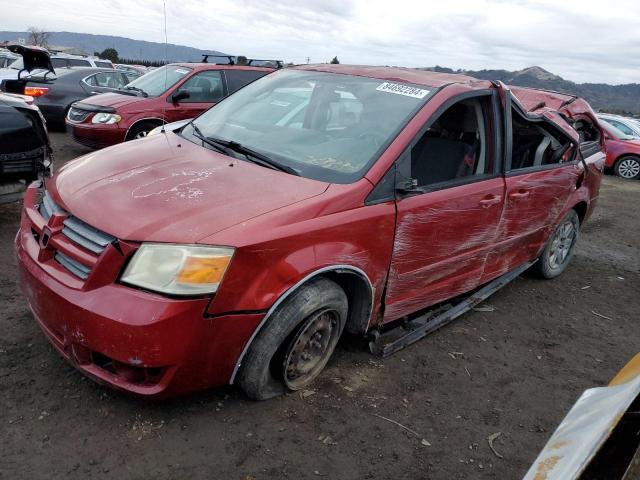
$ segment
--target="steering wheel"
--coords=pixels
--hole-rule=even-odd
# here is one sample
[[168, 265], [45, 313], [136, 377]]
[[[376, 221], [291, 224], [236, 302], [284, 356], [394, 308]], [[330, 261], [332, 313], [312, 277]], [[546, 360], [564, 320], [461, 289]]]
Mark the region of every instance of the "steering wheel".
[[372, 131], [367, 131], [359, 134], [357, 138], [369, 142], [373, 143], [376, 148], [380, 148], [383, 144], [385, 140], [385, 136], [383, 136], [380, 132]]

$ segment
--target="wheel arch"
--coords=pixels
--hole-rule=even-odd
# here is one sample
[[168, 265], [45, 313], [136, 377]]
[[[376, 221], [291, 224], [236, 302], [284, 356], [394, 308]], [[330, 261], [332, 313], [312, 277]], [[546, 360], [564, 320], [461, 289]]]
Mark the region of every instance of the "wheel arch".
[[156, 124], [156, 126], [159, 126], [167, 122], [163, 119], [158, 117], [145, 117], [136, 120], [128, 127], [126, 132], [125, 135], [125, 139], [128, 140], [130, 131], [133, 128], [137, 125], [143, 122], [147, 122]]
[[331, 265], [313, 271], [285, 291], [271, 306], [260, 323], [255, 329], [236, 361], [229, 383], [234, 384], [243, 359], [255, 338], [277, 309], [289, 296], [312, 280], [319, 277], [325, 277], [334, 281], [345, 291], [349, 304], [347, 319], [345, 330], [351, 333], [365, 333], [371, 320], [374, 298], [375, 294], [373, 285], [365, 272], [359, 268], [349, 265]]
[[571, 209], [575, 210], [578, 215], [581, 226], [586, 217], [588, 210], [588, 205], [586, 201], [582, 200], [574, 205]]

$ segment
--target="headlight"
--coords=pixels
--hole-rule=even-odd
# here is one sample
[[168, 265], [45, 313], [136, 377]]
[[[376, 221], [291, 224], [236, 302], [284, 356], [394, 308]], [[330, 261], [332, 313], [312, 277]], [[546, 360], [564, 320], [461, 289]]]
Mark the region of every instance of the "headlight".
[[106, 113], [96, 113], [92, 119], [92, 124], [113, 124], [117, 123], [121, 120], [121, 116], [116, 114]]
[[216, 292], [221, 282], [233, 255], [234, 248], [164, 244], [153, 244], [149, 243], [141, 246], [135, 254], [121, 277], [121, 282], [159, 292], [177, 295], [195, 295]]

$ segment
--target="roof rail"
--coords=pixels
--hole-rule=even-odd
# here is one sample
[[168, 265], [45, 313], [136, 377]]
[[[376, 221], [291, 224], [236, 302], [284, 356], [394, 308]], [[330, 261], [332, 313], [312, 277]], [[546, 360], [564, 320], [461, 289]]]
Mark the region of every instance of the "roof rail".
[[209, 57], [212, 57], [223, 58], [227, 59], [227, 62], [223, 64], [233, 65], [235, 64], [235, 60], [233, 56], [221, 54], [204, 54], [203, 53], [202, 58], [203, 56], [202, 63], [209, 63]]
[[248, 59], [247, 61], [247, 65], [250, 66], [270, 66], [268, 65], [255, 65], [260, 63], [265, 64], [272, 64], [276, 66], [274, 67], [280, 69], [284, 67], [284, 63], [282, 60], [268, 59]]
[[202, 63], [210, 63], [208, 58], [218, 58], [227, 60], [222, 62], [217, 62], [214, 64], [221, 65], [233, 65], [256, 66], [274, 66], [278, 69], [283, 68], [284, 64], [283, 60], [267, 59], [251, 59], [247, 58], [245, 63], [239, 64], [237, 60], [241, 57], [221, 54], [203, 54]]

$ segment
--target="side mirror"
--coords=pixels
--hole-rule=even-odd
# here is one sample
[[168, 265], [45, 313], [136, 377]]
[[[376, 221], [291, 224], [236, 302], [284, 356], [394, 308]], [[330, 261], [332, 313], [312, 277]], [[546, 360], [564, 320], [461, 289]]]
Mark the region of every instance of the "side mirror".
[[172, 95], [171, 98], [172, 103], [177, 103], [190, 97], [190, 93], [186, 90], [179, 90]]

